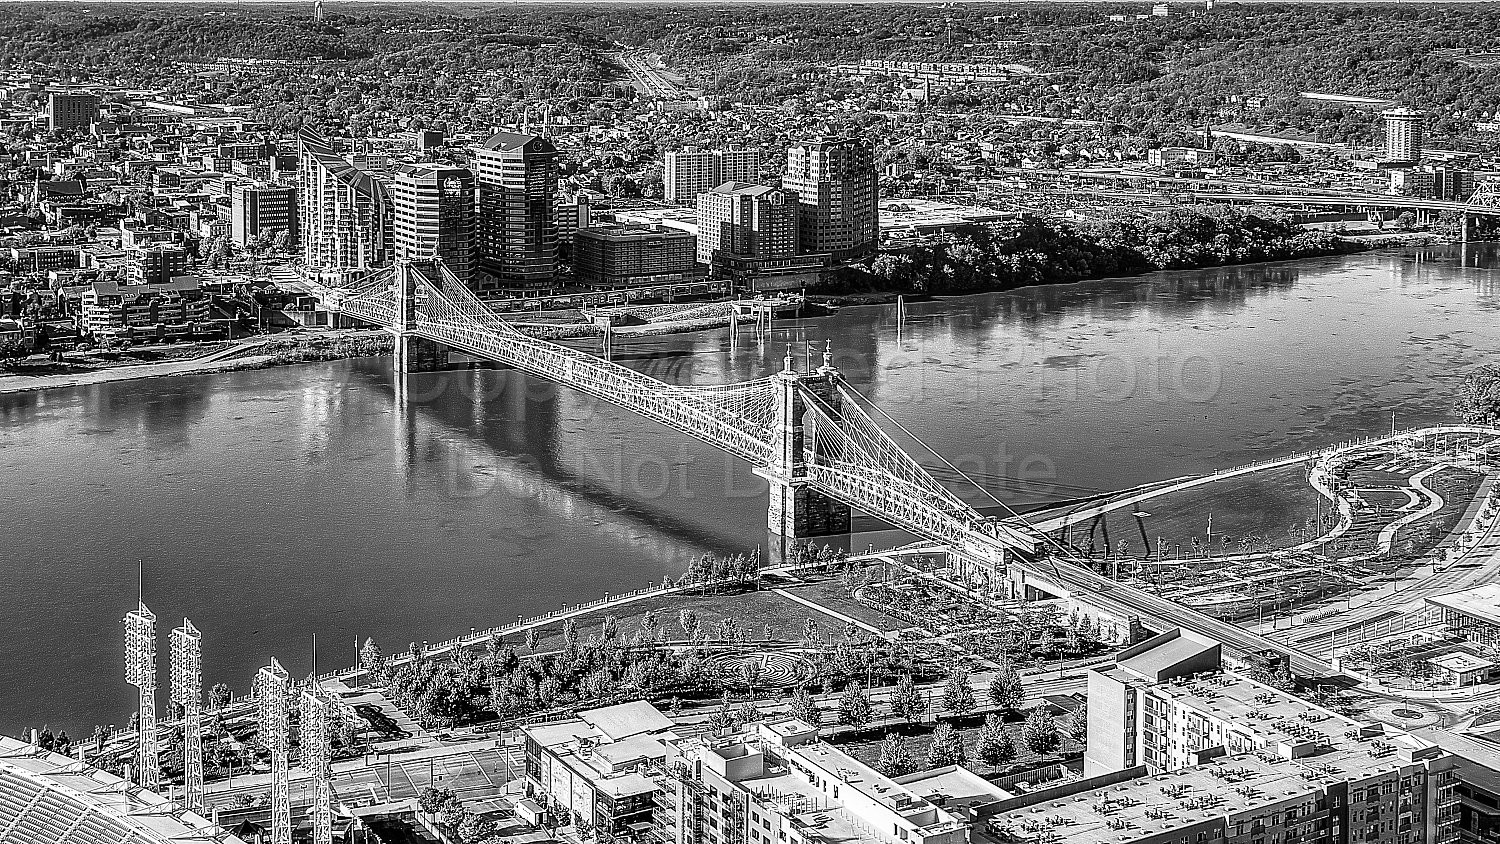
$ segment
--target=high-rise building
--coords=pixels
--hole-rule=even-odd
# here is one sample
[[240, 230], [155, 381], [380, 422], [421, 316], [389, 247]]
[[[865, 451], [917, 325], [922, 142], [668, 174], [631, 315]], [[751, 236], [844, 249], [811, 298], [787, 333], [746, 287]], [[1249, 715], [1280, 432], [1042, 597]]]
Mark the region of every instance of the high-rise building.
[[298, 137], [299, 166], [297, 190], [298, 212], [298, 234], [304, 263], [316, 270], [338, 273], [386, 265], [390, 262], [393, 248], [393, 210], [387, 186], [378, 178], [340, 158], [331, 143], [305, 130]]
[[234, 186], [231, 197], [231, 237], [234, 243], [244, 246], [264, 234], [272, 235], [279, 231], [287, 231], [290, 245], [297, 242], [298, 207], [295, 186], [241, 183]]
[[57, 131], [77, 129], [86, 129], [98, 121], [100, 113], [100, 99], [97, 95], [80, 93], [53, 92], [48, 97], [48, 112], [49, 128]]
[[753, 183], [758, 181], [761, 158], [760, 150], [756, 148], [743, 149], [738, 147], [715, 150], [700, 150], [694, 146], [679, 152], [668, 152], [665, 157], [664, 176], [664, 196], [667, 201], [682, 204], [694, 204], [698, 195], [705, 193], [726, 182], [738, 182]]
[[472, 286], [481, 294], [538, 290], [551, 285], [555, 277], [558, 239], [554, 204], [557, 191], [557, 150], [551, 142], [542, 137], [500, 132], [473, 150], [473, 167], [477, 198], [477, 233], [480, 273]]
[[1423, 145], [1425, 113], [1403, 107], [1384, 111], [1382, 115], [1385, 124], [1386, 160], [1400, 162], [1415, 162], [1421, 159]]
[[414, 261], [441, 259], [449, 271], [467, 284], [471, 282], [476, 255], [474, 178], [467, 169], [420, 164], [397, 167], [391, 186], [394, 209], [394, 252], [396, 258]]
[[799, 195], [800, 201], [799, 245], [802, 252], [828, 255], [833, 262], [856, 260], [873, 255], [879, 243], [878, 175], [871, 149], [863, 140], [850, 139], [823, 139], [788, 149], [783, 186]]
[[699, 196], [697, 206], [698, 237], [697, 246], [698, 261], [709, 266], [714, 277], [730, 279], [741, 288], [757, 291], [806, 287], [817, 283], [823, 260], [821, 256], [799, 256], [799, 201], [797, 195], [789, 190], [729, 181]]
[[742, 258], [771, 259], [790, 258], [798, 253], [799, 202], [796, 194], [787, 190], [739, 182], [728, 182], [700, 195], [697, 200], [698, 235], [697, 246], [698, 262], [712, 266], [716, 259], [729, 256]]

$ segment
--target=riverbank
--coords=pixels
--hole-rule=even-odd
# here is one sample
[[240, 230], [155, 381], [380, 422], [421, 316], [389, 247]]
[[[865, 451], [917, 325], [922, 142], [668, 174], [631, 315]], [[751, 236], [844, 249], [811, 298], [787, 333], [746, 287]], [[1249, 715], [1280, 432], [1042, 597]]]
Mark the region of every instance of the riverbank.
[[208, 374], [391, 354], [392, 338], [382, 330], [349, 334], [303, 335], [267, 338], [259, 337], [225, 343], [216, 343], [196, 357], [177, 357], [171, 360], [129, 362], [58, 372], [39, 367], [34, 373], [16, 372], [0, 375], [0, 395], [127, 381], [167, 376]]
[[[381, 329], [337, 334], [325, 333], [253, 338], [220, 344], [198, 357], [160, 361], [97, 363], [86, 371], [15, 373], [0, 375], [0, 394], [26, 392], [173, 375], [205, 374], [392, 354], [393, 338]], [[1009, 292], [1029, 288], [1094, 281], [1113, 276], [1103, 274], [1076, 278], [1047, 278], [1016, 286], [998, 285], [992, 288], [971, 288], [941, 293], [922, 290], [870, 290], [808, 295], [808, 301], [816, 305], [837, 307], [892, 304], [903, 297], [909, 302], [994, 292]], [[1318, 257], [1328, 257], [1384, 249], [1410, 248], [1442, 245], [1451, 241], [1429, 233], [1382, 233], [1378, 234], [1330, 236], [1328, 248], [1289, 258], [1253, 260], [1215, 266], [1237, 266]], [[620, 337], [669, 335], [721, 329], [731, 325], [727, 317], [713, 316], [617, 328], [614, 333]], [[596, 339], [603, 331], [590, 323], [555, 325], [537, 323], [517, 325], [528, 333], [555, 342]], [[1122, 272], [1112, 277], [1145, 276], [1158, 270], [1151, 268], [1136, 272]]]

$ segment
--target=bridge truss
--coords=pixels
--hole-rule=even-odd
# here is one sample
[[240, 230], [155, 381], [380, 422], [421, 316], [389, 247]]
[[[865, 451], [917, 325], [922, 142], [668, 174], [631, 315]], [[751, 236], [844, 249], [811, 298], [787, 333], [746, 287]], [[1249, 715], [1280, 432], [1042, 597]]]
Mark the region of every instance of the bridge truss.
[[355, 318], [518, 369], [630, 410], [749, 462], [759, 473], [773, 482], [804, 487], [994, 567], [1010, 553], [1035, 551], [1035, 540], [1029, 531], [983, 516], [940, 483], [879, 426], [861, 406], [860, 398], [832, 366], [826, 353], [823, 368], [811, 373], [793, 373], [790, 353], [782, 373], [746, 382], [707, 386], [671, 385], [598, 356], [523, 334], [487, 307], [439, 261], [419, 266], [406, 262], [372, 273], [359, 285], [331, 298], [330, 307]]

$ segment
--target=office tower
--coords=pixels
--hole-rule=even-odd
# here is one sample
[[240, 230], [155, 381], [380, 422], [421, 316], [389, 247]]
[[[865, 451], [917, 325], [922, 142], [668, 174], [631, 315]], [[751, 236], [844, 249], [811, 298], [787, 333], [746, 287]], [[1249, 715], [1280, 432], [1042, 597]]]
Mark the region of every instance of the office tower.
[[78, 129], [86, 129], [98, 121], [100, 113], [100, 101], [98, 95], [75, 93], [50, 93], [48, 101], [48, 112], [49, 128], [56, 131]]
[[511, 133], [498, 133], [473, 150], [473, 167], [477, 197], [477, 232], [479, 265], [484, 277], [475, 276], [475, 291], [488, 295], [508, 291], [540, 290], [553, 283], [557, 252], [557, 232], [554, 203], [557, 191], [557, 151], [551, 142], [541, 137]]
[[1386, 146], [1386, 160], [1402, 162], [1415, 162], [1420, 160], [1422, 152], [1425, 113], [1405, 108], [1397, 108], [1382, 112], [1385, 124]]
[[471, 282], [476, 255], [474, 178], [467, 169], [430, 165], [404, 165], [396, 169], [391, 186], [394, 214], [394, 252], [396, 258], [422, 262], [439, 257], [450, 272], [467, 284]]
[[295, 186], [252, 184], [236, 184], [232, 190], [231, 203], [231, 237], [234, 243], [243, 246], [252, 242], [262, 235], [273, 235], [279, 231], [287, 231], [290, 245], [297, 242], [297, 222], [298, 210]]
[[857, 139], [823, 139], [788, 149], [783, 186], [799, 195], [801, 208], [799, 235], [800, 250], [805, 253], [827, 254], [835, 262], [861, 259], [873, 255], [878, 244], [878, 176], [870, 146]]
[[393, 245], [392, 217], [393, 209], [387, 187], [381, 180], [343, 160], [328, 141], [305, 130], [298, 137], [299, 166], [297, 190], [298, 209], [298, 234], [304, 261], [313, 270], [340, 272], [381, 266], [389, 263]]
[[667, 201], [683, 204], [694, 204], [698, 195], [705, 193], [726, 182], [738, 182], [755, 183], [759, 179], [760, 150], [755, 148], [743, 149], [737, 147], [708, 151], [689, 147], [681, 152], [668, 152], [665, 157], [664, 178], [664, 196]]

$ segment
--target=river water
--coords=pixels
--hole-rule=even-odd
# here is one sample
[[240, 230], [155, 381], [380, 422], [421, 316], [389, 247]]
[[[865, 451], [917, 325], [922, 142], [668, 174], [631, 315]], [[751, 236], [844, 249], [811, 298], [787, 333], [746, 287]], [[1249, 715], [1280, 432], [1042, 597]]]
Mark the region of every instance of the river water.
[[[315, 633], [320, 670], [351, 663], [355, 639], [374, 635], [388, 651], [675, 576], [695, 554], [746, 550], [765, 543], [764, 486], [745, 466], [700, 443], [553, 385], [490, 369], [413, 376], [399, 399], [387, 359], [163, 379], [0, 396], [0, 616], [6, 632], [0, 731], [52, 724], [79, 737], [98, 724], [123, 724], [134, 709], [134, 691], [122, 682], [120, 617], [136, 602], [139, 560], [162, 637], [186, 615], [204, 632], [205, 679], [245, 691], [255, 668], [275, 655], [298, 677], [312, 670]], [[811, 343], [831, 340], [836, 363], [857, 388], [1002, 500], [1019, 507], [1230, 465], [1389, 428], [1442, 421], [1461, 373], [1488, 360], [1500, 339], [1500, 255], [1490, 247], [1415, 250], [1047, 287], [895, 307], [854, 307], [817, 320], [779, 322], [768, 336], [748, 330], [616, 341], [616, 359], [673, 382], [705, 384], [759, 377], [778, 369], [790, 343], [800, 369]], [[954, 487], [976, 506], [994, 503], [974, 486]], [[856, 536], [857, 546], [891, 537]]]

